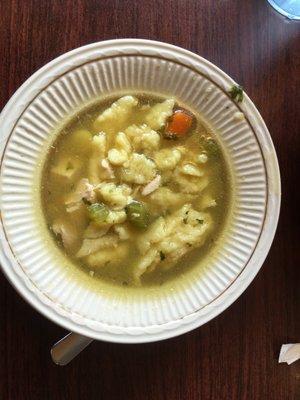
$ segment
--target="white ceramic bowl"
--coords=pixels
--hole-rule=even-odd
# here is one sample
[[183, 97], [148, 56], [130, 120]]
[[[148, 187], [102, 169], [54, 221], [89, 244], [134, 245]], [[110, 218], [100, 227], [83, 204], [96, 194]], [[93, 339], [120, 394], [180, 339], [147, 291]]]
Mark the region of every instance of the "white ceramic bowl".
[[[143, 40], [124, 39], [91, 44], [67, 53], [47, 64], [26, 81], [12, 97], [2, 112], [0, 118], [1, 140], [1, 218], [0, 235], [1, 239], [0, 260], [4, 272], [15, 288], [30, 304], [47, 317], [65, 328], [96, 339], [127, 343], [148, 342], [169, 338], [191, 330], [209, 321], [229, 306], [248, 286], [260, 268], [268, 252], [276, 230], [280, 205], [280, 178], [276, 154], [268, 131], [259, 113], [246, 94], [242, 103], [237, 104], [230, 99], [228, 91], [235, 82], [214, 65], [197, 55], [169, 44]], [[83, 281], [93, 278], [80, 278], [68, 261], [52, 243], [41, 213], [38, 185], [43, 156], [55, 135], [55, 131], [69, 115], [99, 97], [109, 93], [129, 92], [134, 90], [156, 92], [174, 96], [192, 108], [199, 111], [218, 132], [231, 162], [235, 189], [232, 216], [226, 228], [226, 241], [215, 250], [210, 266], [201, 272], [198, 268], [188, 273], [185, 280], [167, 285], [161, 291], [133, 292], [124, 295], [125, 289], [108, 294], [104, 284], [97, 289]], [[244, 112], [245, 120], [238, 120], [236, 112]]]

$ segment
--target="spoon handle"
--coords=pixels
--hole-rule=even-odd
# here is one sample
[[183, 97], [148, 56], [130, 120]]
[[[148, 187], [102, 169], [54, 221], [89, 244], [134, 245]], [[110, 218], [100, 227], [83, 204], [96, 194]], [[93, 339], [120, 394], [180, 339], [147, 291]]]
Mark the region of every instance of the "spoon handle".
[[65, 366], [83, 350], [93, 341], [93, 339], [71, 332], [56, 343], [53, 346], [50, 351], [52, 359], [54, 363], [61, 366]]

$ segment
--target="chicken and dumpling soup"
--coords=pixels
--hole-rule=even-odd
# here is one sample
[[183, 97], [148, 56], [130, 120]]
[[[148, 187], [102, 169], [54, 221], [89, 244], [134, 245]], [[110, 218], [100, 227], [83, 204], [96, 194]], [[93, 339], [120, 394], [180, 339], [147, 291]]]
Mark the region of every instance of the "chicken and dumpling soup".
[[94, 279], [102, 279], [121, 285], [139, 286], [159, 285], [182, 274], [210, 252], [216, 240], [221, 236], [228, 213], [231, 193], [229, 170], [222, 149], [215, 136], [201, 118], [177, 103], [175, 99], [144, 95], [128, 95], [100, 102], [81, 112], [62, 128], [47, 154], [42, 175], [42, 204], [47, 223], [56, 243], [71, 261]]

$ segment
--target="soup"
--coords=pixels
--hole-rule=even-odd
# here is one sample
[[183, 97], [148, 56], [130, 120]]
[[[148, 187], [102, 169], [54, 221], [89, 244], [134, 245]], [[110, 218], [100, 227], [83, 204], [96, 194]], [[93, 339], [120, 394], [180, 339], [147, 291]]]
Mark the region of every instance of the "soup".
[[42, 176], [42, 202], [45, 218], [56, 243], [73, 263], [95, 279], [107, 280], [120, 285], [141, 286], [161, 284], [168, 280], [176, 278], [210, 252], [214, 242], [221, 235], [230, 204], [230, 175], [222, 149], [214, 134], [201, 118], [177, 103], [175, 99], [146, 95], [127, 95], [117, 98], [103, 101], [81, 112], [61, 130], [47, 155]]

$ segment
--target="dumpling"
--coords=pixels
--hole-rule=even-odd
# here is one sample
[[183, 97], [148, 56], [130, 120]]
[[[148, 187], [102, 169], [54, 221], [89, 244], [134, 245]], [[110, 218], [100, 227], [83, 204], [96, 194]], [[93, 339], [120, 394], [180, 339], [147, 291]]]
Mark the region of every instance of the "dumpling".
[[145, 120], [146, 124], [150, 126], [153, 130], [158, 130], [165, 126], [167, 119], [172, 115], [174, 106], [175, 104], [175, 100], [171, 98], [172, 99], [168, 99], [161, 103], [155, 104], [146, 115]]
[[140, 252], [142, 256], [135, 268], [135, 278], [137, 282], [145, 272], [149, 272], [155, 269], [159, 264], [163, 268], [167, 268], [174, 265], [177, 260], [192, 249], [201, 245], [204, 241], [208, 232], [212, 226], [212, 221], [209, 214], [197, 211], [192, 208], [191, 204], [186, 204], [178, 210], [169, 216], [158, 218], [147, 231], [139, 237], [138, 246]]
[[87, 262], [91, 267], [96, 268], [100, 268], [106, 266], [110, 267], [114, 265], [120, 264], [125, 261], [129, 250], [127, 244], [123, 243], [119, 243], [117, 247], [111, 248], [106, 248], [92, 254], [87, 257]]
[[126, 135], [130, 138], [132, 145], [135, 151], [144, 151], [149, 152], [158, 149], [160, 144], [160, 135], [156, 131], [152, 129], [146, 124], [139, 125], [141, 126], [133, 125], [129, 126], [125, 131]]
[[62, 178], [69, 180], [75, 179], [78, 175], [81, 169], [82, 165], [82, 161], [76, 158], [72, 157], [61, 157], [58, 161], [51, 169], [51, 173], [54, 174], [59, 177]]
[[160, 212], [168, 210], [174, 210], [183, 205], [188, 201], [188, 202], [193, 200], [194, 196], [189, 194], [177, 193], [166, 187], [160, 187], [154, 192], [149, 195], [149, 206], [152, 211], [156, 212]]
[[108, 133], [114, 132], [120, 129], [124, 125], [131, 115], [135, 106], [137, 106], [138, 100], [134, 97], [129, 95], [122, 97], [116, 101], [108, 108], [100, 114], [97, 118], [94, 123], [94, 128], [97, 130], [103, 130]]
[[154, 162], [143, 154], [133, 153], [130, 159], [124, 165], [120, 170], [119, 175], [120, 173], [120, 179], [127, 182], [138, 184], [145, 184], [151, 181], [155, 177], [156, 173], [156, 166]]
[[159, 151], [155, 154], [154, 159], [158, 168], [161, 170], [173, 170], [179, 162], [181, 159], [181, 153], [178, 149], [174, 148], [166, 148]]
[[129, 186], [125, 184], [119, 185], [112, 183], [102, 183], [97, 186], [96, 191], [104, 201], [112, 207], [123, 209], [125, 206], [132, 201], [132, 197], [130, 195], [132, 190]]

